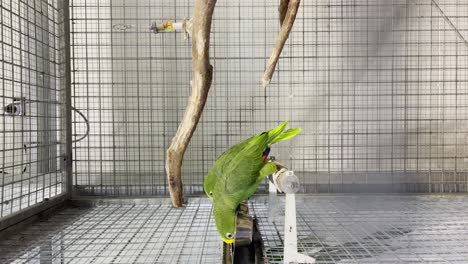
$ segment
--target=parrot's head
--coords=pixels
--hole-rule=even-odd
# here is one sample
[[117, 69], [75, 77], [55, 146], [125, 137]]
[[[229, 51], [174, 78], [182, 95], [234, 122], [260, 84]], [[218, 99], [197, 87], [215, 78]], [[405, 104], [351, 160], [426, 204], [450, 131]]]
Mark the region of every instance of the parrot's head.
[[230, 244], [234, 243], [235, 239], [236, 219], [236, 211], [229, 208], [223, 207], [220, 208], [215, 206], [214, 212], [214, 216], [217, 229], [222, 239], [226, 244]]
[[207, 175], [204, 180], [203, 186], [206, 194], [209, 198], [213, 199], [213, 192], [217, 178], [215, 174], [214, 174], [210, 171]]

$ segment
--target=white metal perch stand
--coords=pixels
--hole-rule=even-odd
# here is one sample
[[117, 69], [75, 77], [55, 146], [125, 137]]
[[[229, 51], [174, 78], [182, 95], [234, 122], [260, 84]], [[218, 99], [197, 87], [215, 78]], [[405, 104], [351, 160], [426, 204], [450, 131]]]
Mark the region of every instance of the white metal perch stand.
[[284, 264], [295, 263], [315, 263], [315, 259], [309, 256], [299, 253], [297, 249], [297, 236], [296, 213], [295, 193], [299, 190], [299, 181], [294, 172], [285, 168], [281, 165], [277, 163], [277, 166], [280, 168], [279, 171], [272, 175], [271, 179], [269, 182], [269, 192], [270, 218], [272, 222], [276, 213], [276, 199], [277, 191], [285, 193], [285, 205], [284, 248]]

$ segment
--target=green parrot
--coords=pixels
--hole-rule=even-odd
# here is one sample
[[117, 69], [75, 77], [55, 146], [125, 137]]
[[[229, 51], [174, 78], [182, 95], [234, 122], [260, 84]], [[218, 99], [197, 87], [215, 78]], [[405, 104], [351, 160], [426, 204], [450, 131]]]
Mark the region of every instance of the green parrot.
[[291, 129], [284, 131], [288, 121], [286, 121], [274, 129], [262, 133], [248, 139], [230, 148], [221, 155], [210, 170], [204, 180], [204, 190], [207, 195], [213, 199], [215, 223], [223, 241], [228, 244], [235, 242], [235, 231], [236, 211], [239, 204], [249, 197], [254, 194], [258, 186], [265, 177], [274, 173], [277, 171], [276, 165], [267, 160], [271, 145], [278, 142], [292, 138], [300, 132], [300, 128]]
[[[247, 139], [235, 145], [220, 155], [213, 166], [209, 171], [207, 175], [204, 180], [204, 191], [208, 197], [213, 198], [213, 191], [217, 178], [224, 174], [223, 172], [229, 160], [233, 158], [236, 154], [246, 146], [254, 139], [259, 135]], [[300, 129], [290, 129], [283, 132], [284, 128], [289, 123], [286, 121], [276, 128], [268, 131], [269, 137], [273, 139], [269, 144], [268, 147], [277, 142], [289, 139], [293, 137], [301, 131]], [[269, 153], [261, 153], [267, 155], [262, 157], [265, 161]], [[269, 148], [265, 150], [269, 152]]]

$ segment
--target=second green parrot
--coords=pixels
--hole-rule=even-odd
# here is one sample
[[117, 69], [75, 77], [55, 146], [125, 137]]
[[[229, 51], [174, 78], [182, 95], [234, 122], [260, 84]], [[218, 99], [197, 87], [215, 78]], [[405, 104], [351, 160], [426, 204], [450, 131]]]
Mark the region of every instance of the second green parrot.
[[252, 195], [253, 195], [261, 182], [265, 177], [274, 173], [277, 171], [276, 165], [267, 160], [271, 145], [278, 142], [292, 138], [300, 132], [300, 128], [284, 130], [288, 123], [287, 120], [277, 127], [271, 130], [261, 133], [233, 146], [222, 154], [217, 160], [206, 176], [204, 182], [204, 191], [209, 197], [213, 199], [215, 222], [219, 233], [223, 241], [229, 244], [235, 242], [235, 231], [236, 211], [239, 204]]

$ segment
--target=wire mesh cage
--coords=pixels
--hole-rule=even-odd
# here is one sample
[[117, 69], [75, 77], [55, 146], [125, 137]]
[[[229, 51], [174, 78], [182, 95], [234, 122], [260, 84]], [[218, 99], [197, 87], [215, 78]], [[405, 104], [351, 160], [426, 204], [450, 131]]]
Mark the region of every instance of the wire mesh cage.
[[[229, 146], [263, 129], [272, 127], [282, 120], [289, 120], [295, 126], [303, 128], [301, 135], [289, 144], [283, 144], [273, 149], [273, 154], [296, 170], [305, 186], [304, 192], [347, 192], [351, 191], [408, 192], [452, 192], [465, 191], [467, 186], [467, 41], [467, 5], [461, 1], [400, 0], [388, 1], [318, 1], [302, 3], [291, 35], [283, 53], [271, 86], [265, 90], [261, 89], [260, 79], [278, 28], [277, 3], [273, 1], [241, 1], [217, 2], [213, 23], [211, 45], [211, 58], [215, 71], [213, 83], [203, 116], [184, 161], [183, 176], [186, 194], [200, 194], [203, 177], [217, 156]], [[77, 193], [85, 195], [143, 196], [167, 194], [164, 167], [165, 152], [180, 120], [190, 90], [191, 70], [191, 46], [182, 34], [151, 34], [147, 27], [153, 21], [182, 20], [191, 16], [192, 1], [74, 1], [72, 3], [73, 104], [87, 113], [91, 126], [90, 137], [74, 146], [74, 180]], [[75, 116], [75, 131], [85, 129], [80, 116]]]
[[[0, 263], [219, 263], [223, 252], [213, 216], [213, 203], [204, 197], [203, 178], [221, 153], [242, 140], [289, 119], [290, 127], [300, 127], [303, 131], [292, 140], [274, 145], [269, 153], [296, 173], [301, 184], [297, 207], [297, 249], [320, 263], [465, 263], [468, 256], [466, 194], [468, 187], [468, 3], [463, 0], [332, 0], [302, 1], [296, 19], [269, 86], [262, 88], [262, 77], [279, 31], [278, 1], [217, 1], [211, 28], [209, 56], [214, 69], [213, 79], [203, 114], [184, 157], [182, 172], [184, 195], [190, 197], [183, 209], [171, 208], [165, 167], [166, 152], [181, 121], [192, 86], [192, 43], [189, 35], [174, 31], [193, 17], [194, 0], [1, 0], [1, 8], [0, 173]], [[279, 218], [272, 222], [270, 201], [260, 195], [252, 198], [248, 204], [255, 221], [264, 263], [283, 263], [285, 259], [285, 210], [279, 210]], [[266, 179], [258, 188], [258, 194], [266, 194], [270, 183]], [[285, 207], [285, 198], [280, 195], [278, 204]]]

